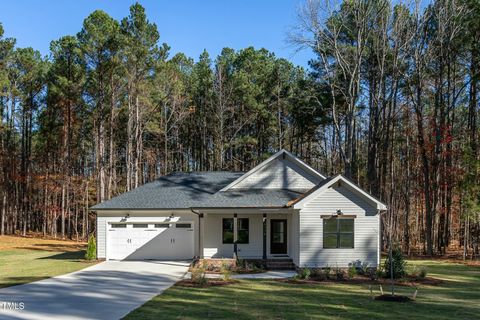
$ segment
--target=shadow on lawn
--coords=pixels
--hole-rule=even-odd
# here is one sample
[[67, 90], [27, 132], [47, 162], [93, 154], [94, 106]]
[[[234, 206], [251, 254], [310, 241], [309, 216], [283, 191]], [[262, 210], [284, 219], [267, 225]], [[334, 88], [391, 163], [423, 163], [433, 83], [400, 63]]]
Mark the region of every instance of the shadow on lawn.
[[8, 277], [4, 278], [0, 284], [0, 288], [9, 287], [28, 283], [42, 280], [50, 278], [50, 276], [26, 276], [22, 277]]
[[27, 246], [19, 246], [15, 248], [20, 249], [36, 250], [41, 251], [62, 252], [73, 252], [86, 249], [86, 245], [84, 244], [47, 244], [37, 243], [39, 244], [35, 244]]
[[80, 251], [70, 252], [63, 252], [56, 254], [38, 258], [38, 259], [63, 260], [70, 260], [76, 262], [80, 262], [85, 260], [85, 255], [86, 251], [84, 250], [78, 250]]

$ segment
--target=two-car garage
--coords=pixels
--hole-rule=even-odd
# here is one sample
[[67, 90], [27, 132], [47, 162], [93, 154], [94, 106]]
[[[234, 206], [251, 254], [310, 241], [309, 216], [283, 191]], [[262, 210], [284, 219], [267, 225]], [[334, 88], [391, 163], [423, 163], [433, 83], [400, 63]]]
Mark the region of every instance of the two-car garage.
[[192, 259], [194, 255], [194, 226], [193, 221], [140, 221], [145, 219], [133, 222], [129, 222], [105, 221], [105, 258], [108, 260], [183, 260]]

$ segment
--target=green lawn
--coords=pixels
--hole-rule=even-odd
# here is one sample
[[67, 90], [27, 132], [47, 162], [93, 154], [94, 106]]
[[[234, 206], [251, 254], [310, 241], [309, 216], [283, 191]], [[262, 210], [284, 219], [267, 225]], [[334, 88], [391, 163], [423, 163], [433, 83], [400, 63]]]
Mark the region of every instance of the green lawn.
[[[416, 302], [407, 303], [383, 302], [372, 300], [367, 285], [325, 284], [291, 284], [274, 281], [246, 280], [229, 286], [202, 288], [190, 288], [174, 286], [129, 314], [125, 319], [300, 319], [445, 319], [480, 319], [480, 267], [471, 267], [438, 261], [409, 261], [410, 265], [425, 266], [429, 272], [428, 276], [442, 279], [446, 281], [438, 286], [420, 286]], [[407, 287], [397, 287], [399, 292], [411, 296], [415, 288]]]
[[0, 253], [0, 288], [39, 280], [79, 270], [94, 264], [96, 262], [87, 262], [83, 259], [85, 252], [83, 249], [84, 244], [80, 245], [76, 243], [56, 241], [45, 241], [36, 239], [32, 239], [12, 237], [0, 237], [1, 242]]

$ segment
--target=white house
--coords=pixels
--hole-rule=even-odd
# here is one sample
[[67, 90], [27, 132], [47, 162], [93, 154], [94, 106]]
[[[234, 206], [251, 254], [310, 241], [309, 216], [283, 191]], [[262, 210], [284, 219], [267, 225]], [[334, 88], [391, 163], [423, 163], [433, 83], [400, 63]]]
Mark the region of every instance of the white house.
[[235, 252], [242, 259], [290, 259], [297, 266], [323, 267], [328, 266], [346, 267], [352, 261], [368, 262], [373, 268], [378, 265], [380, 257], [379, 241], [380, 229], [380, 212], [386, 210], [385, 205], [341, 175], [327, 178], [287, 151], [282, 150], [248, 172], [207, 172], [173, 173], [92, 207], [97, 215], [97, 250], [99, 259], [152, 259], [165, 260], [201, 258], [232, 258]]

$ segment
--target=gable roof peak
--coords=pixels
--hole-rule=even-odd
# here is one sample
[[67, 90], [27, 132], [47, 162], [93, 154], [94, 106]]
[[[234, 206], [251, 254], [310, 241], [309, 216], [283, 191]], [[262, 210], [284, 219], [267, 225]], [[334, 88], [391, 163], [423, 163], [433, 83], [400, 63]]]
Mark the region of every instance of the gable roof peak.
[[323, 181], [315, 187], [296, 200], [289, 203], [289, 205], [294, 207], [296, 209], [301, 209], [308, 202], [312, 199], [321, 194], [328, 189], [340, 181], [344, 182], [351, 188], [376, 205], [377, 210], [383, 211], [387, 210], [386, 204], [381, 201], [370, 194], [361, 188], [351, 180], [341, 174], [337, 174]]
[[288, 159], [296, 164], [301, 168], [311, 175], [320, 179], [325, 179], [326, 177], [308, 165], [293, 154], [283, 148], [256, 166], [234, 181], [220, 190], [219, 192], [227, 191], [228, 190], [256, 172], [265, 167], [276, 159], [282, 156], [282, 159], [286, 159], [288, 156]]

